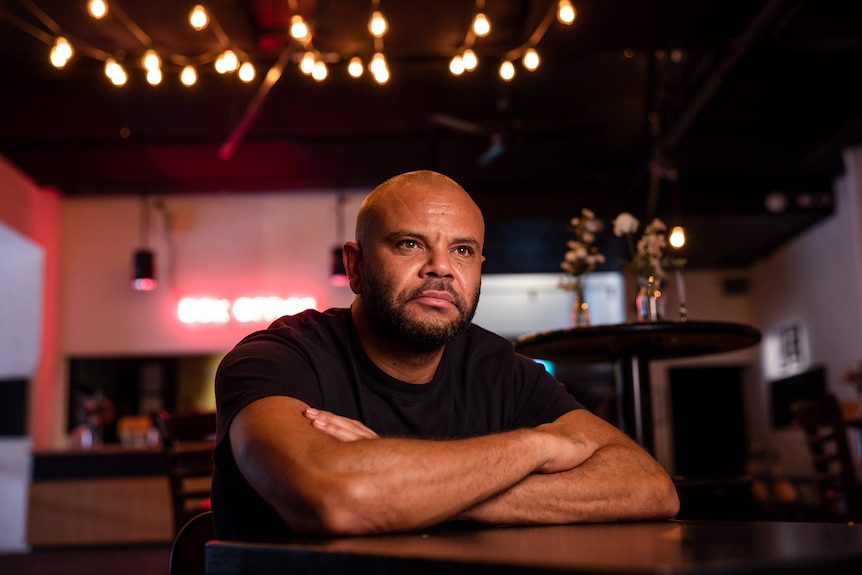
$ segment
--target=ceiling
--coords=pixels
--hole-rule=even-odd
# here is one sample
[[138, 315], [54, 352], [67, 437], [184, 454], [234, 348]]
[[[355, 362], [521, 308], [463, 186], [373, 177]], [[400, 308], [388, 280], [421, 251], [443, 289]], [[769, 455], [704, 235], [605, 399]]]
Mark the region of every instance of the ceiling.
[[[579, 16], [571, 27], [552, 20], [542, 36], [540, 26], [555, 1], [489, 0], [482, 2], [493, 27], [491, 35], [473, 40], [479, 68], [455, 78], [448, 70], [449, 59], [463, 46], [476, 5], [473, 0], [379, 1], [391, 27], [381, 44], [392, 74], [389, 83], [379, 86], [367, 73], [357, 81], [345, 74], [346, 60], [357, 54], [367, 62], [376, 47], [366, 28], [372, 0], [208, 0], [217, 25], [196, 33], [186, 23], [192, 3], [163, 0], [109, 2], [109, 15], [97, 22], [86, 15], [85, 0], [1, 0], [0, 17], [0, 152], [41, 184], [58, 188], [64, 195], [197, 193], [368, 187], [406, 169], [433, 168], [454, 177], [472, 193], [487, 215], [490, 238], [505, 246], [505, 253], [540, 268], [559, 264], [568, 219], [586, 206], [607, 222], [623, 209], [645, 219], [656, 215], [688, 226], [690, 267], [734, 268], [752, 264], [832, 212], [831, 180], [842, 173], [841, 151], [862, 141], [862, 3], [824, 0], [573, 0]], [[292, 5], [312, 24], [312, 45], [329, 63], [329, 77], [321, 83], [303, 74], [296, 65], [304, 47], [286, 35]], [[258, 78], [245, 85], [232, 74], [220, 75], [207, 62], [221, 50], [220, 38], [256, 64]], [[498, 78], [497, 67], [504, 55], [526, 45], [533, 34], [543, 63], [532, 73], [516, 63], [517, 75], [509, 84]], [[162, 54], [165, 78], [160, 86], [148, 86], [138, 63], [147, 42]], [[76, 47], [75, 57], [60, 71], [47, 62], [51, 42], [61, 32]], [[124, 87], [112, 86], [102, 71], [108, 55], [128, 65], [130, 80]], [[198, 62], [199, 83], [187, 89], [177, 79], [180, 58]], [[481, 160], [494, 142], [504, 144], [490, 162]]]

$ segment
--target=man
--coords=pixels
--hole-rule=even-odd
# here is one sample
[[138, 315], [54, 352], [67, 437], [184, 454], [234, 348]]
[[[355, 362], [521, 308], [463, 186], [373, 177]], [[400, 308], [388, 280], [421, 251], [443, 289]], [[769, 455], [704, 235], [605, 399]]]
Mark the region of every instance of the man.
[[355, 242], [344, 243], [343, 258], [355, 299], [350, 308], [306, 312], [277, 320], [269, 328], [246, 337], [222, 361], [215, 381], [219, 421], [212, 500], [217, 537], [228, 539], [276, 539], [292, 533], [335, 535], [414, 530], [449, 520], [468, 520], [491, 524], [538, 524], [668, 518], [678, 512], [678, 499], [672, 483], [661, 466], [622, 432], [581, 407], [539, 364], [514, 352], [510, 342], [470, 323], [479, 299], [484, 223], [480, 210], [464, 190], [452, 180], [436, 172], [420, 171], [395, 176], [374, 189], [359, 208]]

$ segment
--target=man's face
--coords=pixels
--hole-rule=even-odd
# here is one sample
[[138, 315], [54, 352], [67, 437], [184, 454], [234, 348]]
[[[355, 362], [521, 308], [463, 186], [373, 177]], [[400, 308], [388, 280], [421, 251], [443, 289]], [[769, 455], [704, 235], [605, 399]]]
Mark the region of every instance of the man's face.
[[484, 225], [478, 209], [466, 195], [411, 187], [398, 194], [376, 221], [364, 245], [360, 275], [362, 304], [370, 323], [389, 337], [420, 351], [434, 351], [470, 324], [478, 303], [481, 279], [482, 247]]

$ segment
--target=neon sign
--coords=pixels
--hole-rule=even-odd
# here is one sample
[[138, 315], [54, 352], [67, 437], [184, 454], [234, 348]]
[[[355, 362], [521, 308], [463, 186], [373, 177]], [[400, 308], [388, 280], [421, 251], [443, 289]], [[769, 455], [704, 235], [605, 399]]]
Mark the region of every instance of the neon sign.
[[243, 323], [258, 322], [270, 322], [284, 315], [293, 315], [307, 309], [317, 308], [317, 300], [312, 297], [293, 297], [283, 298], [272, 296], [270, 297], [240, 297], [233, 301], [223, 298], [210, 298], [206, 297], [198, 298], [187, 297], [180, 300], [177, 307], [177, 316], [180, 322], [188, 324], [196, 323], [207, 324], [223, 324], [233, 320]]

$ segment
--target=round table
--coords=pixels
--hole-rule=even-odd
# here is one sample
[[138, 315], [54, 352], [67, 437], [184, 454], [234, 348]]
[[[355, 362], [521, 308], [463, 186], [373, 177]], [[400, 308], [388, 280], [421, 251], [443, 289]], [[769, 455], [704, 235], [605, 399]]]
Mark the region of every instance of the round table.
[[655, 359], [668, 359], [707, 355], [739, 350], [759, 343], [761, 335], [757, 328], [738, 323], [707, 321], [691, 321], [681, 322], [662, 321], [566, 328], [524, 335], [516, 340], [515, 349], [520, 353], [534, 358], [556, 361], [574, 360], [617, 361], [621, 371], [617, 379], [617, 389], [621, 410], [621, 428], [652, 453], [654, 447], [651, 393], [649, 375], [649, 361]]

